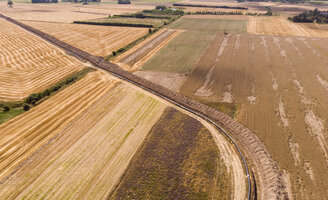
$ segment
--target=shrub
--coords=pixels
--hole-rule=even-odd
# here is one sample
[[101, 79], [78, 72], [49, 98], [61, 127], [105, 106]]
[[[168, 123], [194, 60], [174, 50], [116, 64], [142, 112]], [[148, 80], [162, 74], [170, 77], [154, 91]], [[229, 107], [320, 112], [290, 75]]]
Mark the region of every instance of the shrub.
[[3, 110], [5, 111], [3, 112], [6, 112], [10, 110], [10, 107], [8, 106], [4, 106]]
[[23, 110], [26, 111], [28, 111], [30, 108], [28, 104], [24, 104], [23, 106]]

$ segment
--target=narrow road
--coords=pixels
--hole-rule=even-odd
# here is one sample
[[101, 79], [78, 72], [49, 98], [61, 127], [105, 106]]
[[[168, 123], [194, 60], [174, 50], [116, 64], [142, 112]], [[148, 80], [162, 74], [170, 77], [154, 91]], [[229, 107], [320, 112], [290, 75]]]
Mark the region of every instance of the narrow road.
[[[128, 72], [116, 65], [106, 61], [101, 57], [94, 56], [59, 40], [38, 30], [33, 28], [13, 19], [4, 16], [0, 14], [0, 17], [5, 19], [35, 34], [51, 43], [84, 60], [88, 61], [98, 68], [104, 70], [121, 79], [147, 91], [177, 106], [182, 109], [207, 121], [224, 133], [232, 142], [236, 147], [244, 164], [248, 185], [248, 195], [247, 199], [253, 199], [256, 197], [263, 200], [272, 199], [288, 199], [285, 183], [277, 164], [272, 158], [265, 146], [257, 136], [249, 129], [230, 117], [213, 108], [192, 100], [182, 95], [169, 90]], [[256, 181], [256, 191], [251, 182], [250, 171], [255, 174], [252, 176]], [[254, 191], [256, 195], [251, 195]]]

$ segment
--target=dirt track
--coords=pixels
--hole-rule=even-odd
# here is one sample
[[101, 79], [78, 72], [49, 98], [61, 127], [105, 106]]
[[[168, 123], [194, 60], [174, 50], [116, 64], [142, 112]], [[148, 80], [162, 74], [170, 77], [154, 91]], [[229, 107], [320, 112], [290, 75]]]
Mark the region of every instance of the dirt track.
[[251, 165], [256, 176], [258, 189], [260, 187], [259, 194], [261, 199], [283, 199], [288, 197], [285, 191], [285, 185], [283, 181], [279, 170], [275, 161], [271, 157], [266, 148], [256, 135], [244, 126], [226, 115], [212, 108], [197, 102], [164, 88], [121, 69], [121, 68], [111, 63], [106, 62], [101, 58], [96, 57], [64, 43], [52, 37], [32, 28], [18, 22], [7, 17], [7, 19], [37, 34], [43, 38], [89, 61], [98, 67], [111, 73], [151, 92], [166, 98], [179, 105], [182, 105], [194, 111], [202, 114], [216, 121], [228, 130], [241, 147], [247, 158], [247, 160]]

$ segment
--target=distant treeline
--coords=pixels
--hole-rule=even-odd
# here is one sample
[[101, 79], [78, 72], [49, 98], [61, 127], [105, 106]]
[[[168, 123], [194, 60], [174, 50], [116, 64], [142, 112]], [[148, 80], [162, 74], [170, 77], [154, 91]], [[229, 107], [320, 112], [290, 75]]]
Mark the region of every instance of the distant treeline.
[[124, 23], [110, 22], [97, 22], [81, 21], [75, 21], [72, 23], [78, 24], [82, 24], [95, 25], [112, 26], [116, 26], [133, 27], [138, 27], [149, 28], [153, 28], [153, 25], [143, 24]]
[[62, 0], [62, 2], [70, 2], [79, 3], [86, 2], [84, 3], [89, 2], [101, 2], [101, 0]]
[[58, 0], [32, 0], [32, 3], [58, 3]]
[[131, 4], [131, 1], [129, 0], [118, 0], [118, 4]]
[[317, 8], [312, 11], [306, 11], [295, 16], [288, 18], [294, 22], [298, 22], [311, 23], [315, 22], [320, 23], [328, 23], [328, 11], [319, 11]]
[[207, 5], [197, 4], [186, 4], [178, 3], [174, 3], [173, 6], [177, 6], [190, 7], [199, 7], [214, 8], [232, 9], [236, 9], [247, 10], [249, 9], [245, 7], [238, 7], [240, 6], [235, 7], [225, 6]]

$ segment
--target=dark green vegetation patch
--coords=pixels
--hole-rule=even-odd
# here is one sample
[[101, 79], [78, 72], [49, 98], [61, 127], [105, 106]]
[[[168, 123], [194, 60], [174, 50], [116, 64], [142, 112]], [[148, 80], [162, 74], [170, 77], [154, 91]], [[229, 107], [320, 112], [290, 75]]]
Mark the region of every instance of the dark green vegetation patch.
[[209, 131], [196, 120], [171, 108], [169, 108], [156, 125], [152, 129], [144, 143], [135, 156], [130, 165], [116, 189], [109, 197], [109, 199], [219, 199], [230, 199], [230, 184], [225, 166], [220, 159], [217, 147]]

